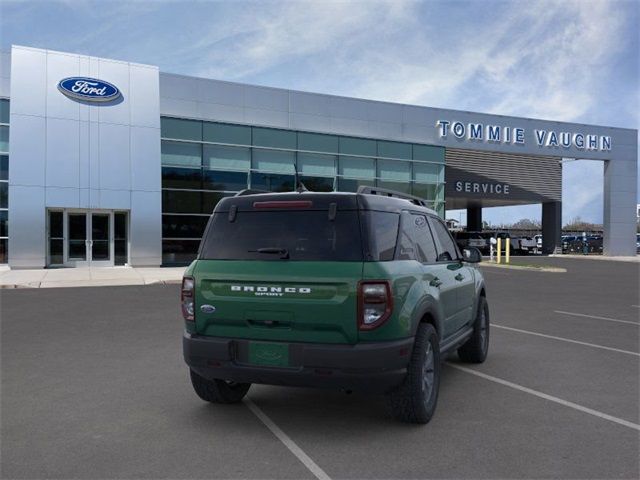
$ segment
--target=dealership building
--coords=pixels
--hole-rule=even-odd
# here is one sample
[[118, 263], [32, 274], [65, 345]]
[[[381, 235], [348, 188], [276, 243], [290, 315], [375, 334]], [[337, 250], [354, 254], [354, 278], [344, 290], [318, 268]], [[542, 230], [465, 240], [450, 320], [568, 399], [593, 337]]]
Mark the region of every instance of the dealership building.
[[10, 52], [1, 52], [0, 75], [0, 262], [15, 268], [130, 265], [149, 266], [184, 264], [194, 258], [209, 215], [220, 199], [244, 189], [293, 191], [296, 173], [310, 191], [355, 191], [363, 184], [396, 190], [421, 197], [442, 217], [447, 209], [467, 209], [468, 230], [481, 230], [484, 207], [541, 204], [544, 251], [550, 253], [560, 244], [562, 203], [562, 159], [588, 159], [604, 161], [604, 255], [636, 255], [637, 130], [569, 123], [398, 104], [264, 87], [164, 73], [154, 66], [13, 45]]

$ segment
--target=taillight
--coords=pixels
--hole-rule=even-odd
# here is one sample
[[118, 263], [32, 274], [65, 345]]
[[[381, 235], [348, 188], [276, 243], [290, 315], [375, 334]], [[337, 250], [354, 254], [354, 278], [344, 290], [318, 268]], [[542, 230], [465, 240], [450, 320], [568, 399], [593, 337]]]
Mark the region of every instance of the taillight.
[[389, 281], [367, 281], [359, 283], [358, 300], [358, 328], [361, 330], [369, 330], [377, 328], [387, 320], [391, 315], [393, 308], [393, 299]]
[[181, 294], [181, 304], [182, 312], [183, 316], [186, 321], [194, 321], [195, 297], [195, 280], [191, 277], [183, 277], [182, 283]]

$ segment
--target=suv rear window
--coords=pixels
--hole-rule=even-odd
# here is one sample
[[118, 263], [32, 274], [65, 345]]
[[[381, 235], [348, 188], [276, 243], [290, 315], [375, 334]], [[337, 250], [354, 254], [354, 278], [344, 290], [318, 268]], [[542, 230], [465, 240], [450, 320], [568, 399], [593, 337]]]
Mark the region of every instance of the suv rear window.
[[363, 261], [363, 256], [358, 211], [338, 211], [334, 220], [329, 220], [327, 210], [238, 212], [234, 221], [230, 221], [228, 212], [215, 213], [202, 243], [200, 258], [215, 260], [281, 260], [285, 258], [290, 261]]

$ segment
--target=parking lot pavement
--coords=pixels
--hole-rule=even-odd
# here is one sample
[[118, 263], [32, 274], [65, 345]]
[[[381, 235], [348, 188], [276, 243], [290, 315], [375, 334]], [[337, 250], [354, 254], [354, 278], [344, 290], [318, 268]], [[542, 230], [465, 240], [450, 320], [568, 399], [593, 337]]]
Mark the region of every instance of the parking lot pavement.
[[459, 364], [453, 356], [445, 366], [436, 416], [427, 426], [405, 425], [390, 419], [382, 397], [337, 392], [262, 386], [253, 386], [248, 396], [256, 407], [206, 405], [193, 394], [181, 356], [181, 326], [175, 285], [43, 290], [0, 291], [2, 400], [0, 423], [2, 478], [315, 478], [432, 478], [639, 478], [639, 331], [638, 270], [631, 264], [600, 261], [531, 258], [567, 268], [567, 274], [485, 269], [492, 316], [491, 351], [486, 364], [475, 366]]

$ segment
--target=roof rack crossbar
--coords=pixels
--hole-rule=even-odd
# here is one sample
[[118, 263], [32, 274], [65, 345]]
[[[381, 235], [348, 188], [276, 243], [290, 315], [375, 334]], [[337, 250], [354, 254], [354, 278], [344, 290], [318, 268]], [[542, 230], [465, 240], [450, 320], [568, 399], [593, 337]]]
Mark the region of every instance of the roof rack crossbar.
[[407, 200], [419, 206], [428, 207], [427, 202], [422, 198], [401, 192], [396, 191], [388, 189], [370, 186], [363, 186], [358, 187], [357, 194], [367, 194], [384, 196], [402, 199]]
[[255, 194], [270, 193], [274, 193], [269, 191], [256, 189], [245, 189], [238, 192], [234, 195], [235, 197], [249, 195]]

